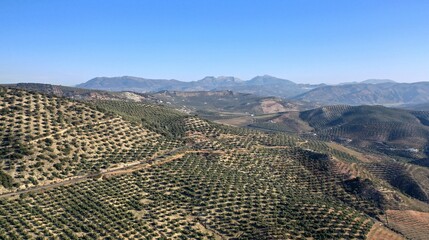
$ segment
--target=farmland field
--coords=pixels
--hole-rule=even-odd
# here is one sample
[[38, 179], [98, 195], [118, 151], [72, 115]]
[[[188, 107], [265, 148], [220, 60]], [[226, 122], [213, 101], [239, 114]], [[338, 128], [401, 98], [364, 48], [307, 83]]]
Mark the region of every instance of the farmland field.
[[[47, 95], [10, 88], [1, 88], [2, 136], [2, 183], [0, 199], [0, 239], [254, 239], [364, 239], [421, 237], [403, 227], [408, 220], [396, 217], [399, 210], [425, 211], [426, 204], [399, 193], [381, 166], [391, 166], [385, 171], [396, 171], [395, 165], [380, 162], [371, 164], [376, 157], [368, 158], [363, 154], [345, 147], [277, 132], [267, 132], [218, 124], [159, 105], [119, 101], [79, 102]], [[385, 222], [387, 210], [389, 221]]]

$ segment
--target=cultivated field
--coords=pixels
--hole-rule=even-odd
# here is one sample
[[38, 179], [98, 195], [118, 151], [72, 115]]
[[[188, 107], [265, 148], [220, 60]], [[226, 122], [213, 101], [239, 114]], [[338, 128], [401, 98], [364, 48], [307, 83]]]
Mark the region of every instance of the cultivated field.
[[117, 101], [96, 101], [89, 104], [10, 88], [1, 88], [2, 106], [2, 139], [0, 214], [0, 239], [274, 239], [400, 239], [404, 236], [422, 239], [425, 220], [408, 227], [410, 215], [405, 219], [390, 208], [398, 201], [404, 202], [401, 207], [411, 209], [414, 199], [398, 194], [385, 175], [394, 170], [394, 165], [383, 173], [380, 167], [362, 153], [332, 144], [281, 133], [267, 132], [218, 124], [178, 112], [160, 105]]

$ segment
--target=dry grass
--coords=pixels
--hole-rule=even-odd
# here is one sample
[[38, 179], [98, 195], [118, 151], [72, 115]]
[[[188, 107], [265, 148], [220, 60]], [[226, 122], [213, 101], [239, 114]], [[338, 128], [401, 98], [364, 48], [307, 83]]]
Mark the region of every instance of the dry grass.
[[261, 106], [263, 113], [267, 114], [268, 113], [272, 113], [283, 112], [287, 110], [284, 106], [277, 101], [269, 99], [265, 100], [264, 99], [261, 103]]
[[388, 210], [387, 213], [388, 221], [388, 225], [399, 231], [407, 237], [413, 239], [419, 239], [424, 240], [428, 239], [429, 233], [429, 213], [425, 212], [421, 212], [409, 210]]
[[219, 119], [214, 121], [221, 124], [224, 124], [234, 126], [245, 126], [251, 123], [252, 121], [252, 117], [250, 116], [241, 116], [237, 117], [230, 118], [224, 119]]
[[382, 224], [378, 222], [374, 224], [367, 236], [367, 239], [370, 240], [405, 240], [405, 237], [401, 236], [400, 234], [396, 233], [382, 225]]

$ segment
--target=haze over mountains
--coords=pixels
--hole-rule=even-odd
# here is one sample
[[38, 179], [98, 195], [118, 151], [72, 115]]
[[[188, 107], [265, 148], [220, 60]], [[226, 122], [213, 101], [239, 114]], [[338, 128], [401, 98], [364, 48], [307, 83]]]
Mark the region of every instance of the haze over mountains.
[[0, 41], [0, 113], [0, 240], [236, 240], [281, 240], [285, 239], [314, 240], [429, 240], [429, 32], [428, 23], [429, 1], [319, 1], [176, 1], [89, 1], [2, 1], [0, 5], [0, 28], [5, 32]]
[[258, 76], [246, 81], [244, 81], [234, 77], [228, 76], [215, 77], [209, 76], [197, 81], [185, 82], [184, 81], [160, 79], [149, 79], [125, 76], [121, 77], [98, 77], [81, 84], [77, 85], [77, 87], [84, 88], [105, 90], [114, 91], [126, 91], [149, 92], [154, 92], [166, 90], [172, 91], [207, 91], [230, 90], [238, 92], [249, 93], [265, 96], [276, 96], [288, 98], [318, 87], [323, 85], [298, 84], [288, 80], [282, 79], [267, 75], [262, 76]]
[[429, 102], [429, 82], [405, 83], [398, 83], [392, 80], [386, 79], [370, 79], [360, 82], [343, 83], [338, 85], [314, 84], [301, 84], [288, 80], [267, 75], [263, 75], [244, 81], [232, 76], [212, 77], [206, 77], [197, 81], [185, 82], [172, 79], [171, 80], [161, 79], [147, 79], [143, 78], [126, 76], [120, 77], [98, 77], [76, 86], [82, 88], [116, 91], [152, 92], [165, 91], [213, 91], [230, 90], [236, 92], [249, 93], [261, 96], [271, 96], [303, 101], [320, 103], [325, 104], [372, 105], [388, 105], [419, 104]]
[[429, 102], [429, 82], [419, 82], [417, 83], [391, 83], [369, 84], [362, 83], [358, 84], [352, 84], [332, 86], [326, 86], [315, 89], [294, 97], [294, 99], [307, 101], [318, 102], [329, 104], [337, 104], [360, 105], [364, 104], [371, 105], [379, 104], [380, 105], [390, 105], [411, 104], [415, 104]]

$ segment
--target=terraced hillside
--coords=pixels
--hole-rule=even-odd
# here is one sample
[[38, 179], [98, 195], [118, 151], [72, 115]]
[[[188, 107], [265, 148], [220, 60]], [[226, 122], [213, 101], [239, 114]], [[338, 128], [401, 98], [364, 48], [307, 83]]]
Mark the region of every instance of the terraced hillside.
[[63, 180], [101, 171], [111, 167], [137, 162], [155, 156], [160, 153], [178, 147], [180, 142], [172, 140], [139, 125], [134, 125], [117, 115], [98, 111], [85, 104], [51, 96], [8, 88], [0, 88], [1, 133], [0, 160], [2, 175], [8, 176], [4, 179], [14, 179], [0, 186], [0, 192], [6, 192], [15, 189], [20, 189]]
[[[12, 188], [2, 188], [4, 194], [0, 195], [0, 239], [239, 239], [361, 239], [388, 236], [397, 240], [410, 233], [404, 228], [400, 218], [391, 224], [385, 221], [387, 211], [429, 211], [429, 205], [399, 193], [395, 187], [364, 166], [371, 160], [354, 152], [316, 140], [307, 140], [281, 133], [269, 133], [217, 124], [151, 104], [105, 101], [90, 104], [2, 87], [2, 118], [6, 124], [2, 125], [2, 171], [6, 184], [12, 182]], [[59, 174], [51, 179], [31, 183], [29, 177]], [[64, 125], [56, 125], [58, 116], [62, 116]], [[44, 131], [37, 135], [34, 122]], [[31, 166], [38, 162], [42, 163], [38, 169]], [[48, 153], [49, 158], [37, 158]], [[10, 142], [11, 132], [16, 137]], [[37, 122], [38, 113], [43, 116]], [[21, 155], [11, 158], [16, 152]], [[61, 161], [67, 157], [72, 160]]]
[[83, 101], [118, 101], [148, 103], [159, 104], [176, 109], [191, 114], [197, 114], [202, 117], [211, 120], [224, 123], [236, 125], [235, 123], [240, 122], [244, 125], [249, 124], [252, 120], [251, 116], [255, 115], [275, 113], [289, 111], [299, 111], [313, 109], [321, 105], [307, 102], [294, 101], [290, 101], [275, 97], [263, 97], [248, 93], [233, 92], [228, 90], [220, 91], [164, 91], [149, 93], [140, 93], [128, 91], [118, 92], [112, 92], [100, 90], [79, 88], [37, 83], [19, 83], [17, 84], [11, 84], [6, 86], [42, 93], [53, 96], [62, 97]]
[[25, 90], [34, 91], [44, 94], [60, 97], [66, 97], [72, 99], [86, 101], [121, 101], [134, 102], [155, 103], [174, 108], [186, 113], [196, 114], [209, 120], [230, 121], [239, 120], [244, 121], [249, 120], [251, 115], [267, 114], [295, 110], [293, 111], [312, 109], [321, 105], [306, 102], [294, 101], [289, 101], [276, 97], [263, 97], [248, 93], [233, 92], [228, 90], [220, 91], [164, 91], [149, 93], [140, 93], [127, 91], [119, 92], [111, 92], [100, 90], [80, 88], [46, 84], [32, 83], [18, 83], [7, 86]]
[[[336, 105], [334, 106], [327, 106], [300, 112], [291, 112], [275, 114], [254, 122], [254, 126], [281, 131], [281, 127], [289, 127], [290, 131], [317, 136], [323, 140], [331, 140], [348, 143], [355, 146], [372, 147], [394, 155], [403, 154], [406, 158], [407, 154], [412, 157], [412, 153], [424, 153], [425, 149], [429, 142], [429, 112], [419, 111], [410, 111], [406, 110], [389, 108], [381, 106], [358, 106]], [[276, 130], [273, 125], [278, 125]], [[295, 125], [298, 127], [291, 129]], [[269, 123], [271, 123], [271, 129]]]
[[196, 113], [202, 116], [209, 117], [214, 119], [223, 118], [228, 118], [242, 115], [274, 113], [295, 110], [302, 110], [314, 108], [314, 104], [295, 101], [295, 102], [285, 100], [280, 98], [272, 97], [263, 97], [252, 94], [229, 91], [225, 90], [226, 91], [194, 91], [190, 92], [168, 91], [164, 91], [151, 94], [154, 98], [162, 100], [178, 108], [184, 108], [191, 112]]
[[346, 146], [350, 146], [365, 154], [369, 152], [378, 156], [363, 166], [370, 172], [383, 179], [403, 193], [429, 203], [429, 184], [428, 180], [429, 172], [427, 165], [427, 151], [429, 136], [428, 118], [429, 113], [421, 111], [409, 111], [378, 106], [356, 106], [339, 105], [319, 108], [302, 112], [292, 112], [275, 114], [264, 118], [260, 118], [251, 126], [276, 131], [295, 132], [308, 139], [318, 139], [340, 143]]
[[388, 108], [380, 106], [359, 106], [355, 107], [340, 105], [342, 106], [334, 106], [324, 107], [313, 110], [305, 111], [300, 113], [300, 120], [305, 122], [315, 130], [311, 131], [316, 134], [320, 139], [327, 140], [331, 140], [354, 146], [362, 147], [376, 151], [380, 153], [410, 161], [427, 157], [426, 152], [429, 145], [429, 112], [417, 111], [409, 111], [405, 110]]
[[128, 121], [141, 125], [145, 128], [149, 129], [171, 139], [180, 139], [184, 137], [185, 129], [185, 120], [188, 116], [188, 115], [168, 107], [157, 105], [138, 102], [110, 101], [95, 101], [93, 103], [96, 108], [115, 113], [121, 116]]

